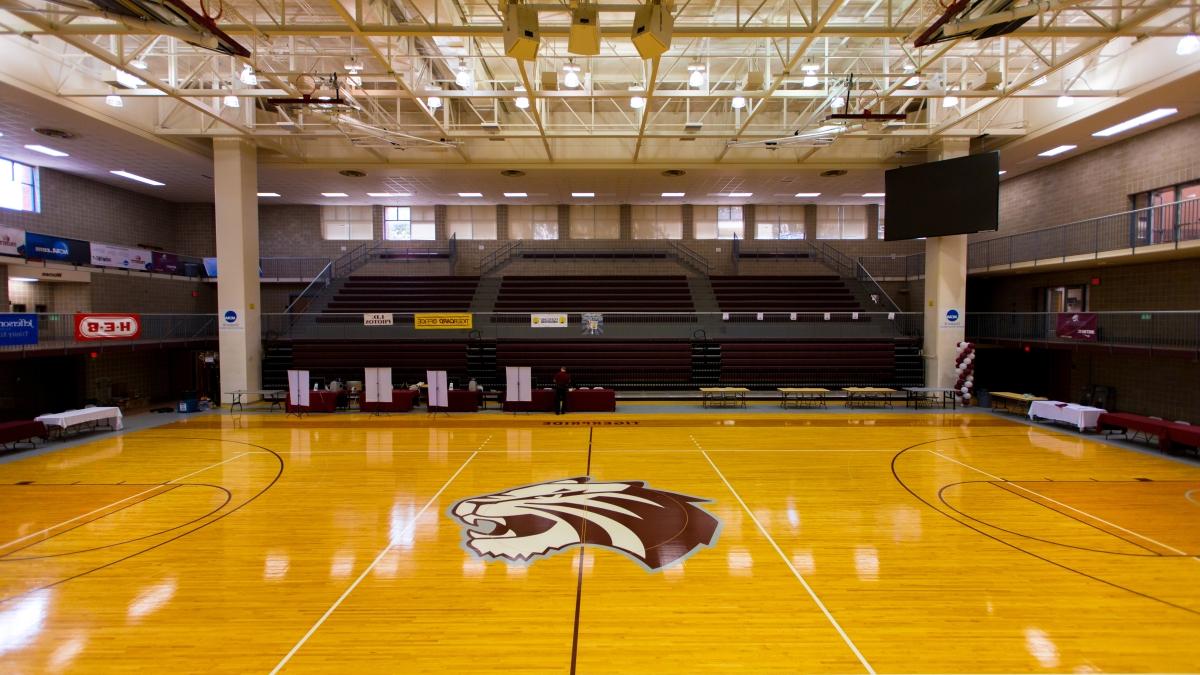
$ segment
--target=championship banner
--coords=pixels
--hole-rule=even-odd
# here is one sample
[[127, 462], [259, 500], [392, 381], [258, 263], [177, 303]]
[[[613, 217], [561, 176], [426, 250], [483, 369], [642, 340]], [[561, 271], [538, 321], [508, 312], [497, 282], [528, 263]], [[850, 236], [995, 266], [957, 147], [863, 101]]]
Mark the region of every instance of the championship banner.
[[5, 226], [0, 226], [0, 255], [18, 256], [19, 257], [23, 255], [22, 250], [25, 245], [26, 237], [26, 231]]
[[141, 332], [140, 315], [136, 314], [75, 314], [75, 337], [77, 341], [131, 340], [139, 338]]
[[568, 314], [561, 314], [538, 313], [530, 315], [530, 327], [543, 327], [564, 328], [568, 326]]
[[153, 254], [150, 250], [92, 242], [90, 246], [90, 263], [95, 266], [148, 271], [152, 269], [152, 262]]
[[23, 254], [27, 259], [58, 261], [65, 262], [76, 265], [88, 265], [91, 261], [89, 242], [61, 237], [57, 237], [30, 232], [26, 232]]
[[38, 344], [38, 314], [9, 314], [0, 314], [0, 345], [27, 345]]
[[1095, 341], [1097, 337], [1097, 331], [1098, 315], [1094, 313], [1058, 313], [1056, 319], [1056, 337], [1063, 339], [1085, 341]]
[[469, 330], [473, 328], [473, 315], [469, 313], [419, 313], [414, 315], [414, 329], [436, 329]]
[[394, 324], [394, 316], [390, 313], [365, 313], [363, 316], [363, 322], [364, 326], [390, 326]]

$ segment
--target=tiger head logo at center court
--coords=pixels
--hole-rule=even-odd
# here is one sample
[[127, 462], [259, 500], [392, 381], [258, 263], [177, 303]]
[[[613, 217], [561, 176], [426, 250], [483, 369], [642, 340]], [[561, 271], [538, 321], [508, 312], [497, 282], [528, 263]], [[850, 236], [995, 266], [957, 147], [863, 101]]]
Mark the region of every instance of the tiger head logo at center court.
[[464, 527], [464, 548], [481, 558], [525, 562], [583, 545], [604, 547], [622, 553], [654, 572], [716, 542], [721, 522], [699, 505], [711, 500], [651, 488], [641, 481], [594, 481], [589, 477], [577, 477], [528, 485], [461, 500], [451, 507], [449, 514]]

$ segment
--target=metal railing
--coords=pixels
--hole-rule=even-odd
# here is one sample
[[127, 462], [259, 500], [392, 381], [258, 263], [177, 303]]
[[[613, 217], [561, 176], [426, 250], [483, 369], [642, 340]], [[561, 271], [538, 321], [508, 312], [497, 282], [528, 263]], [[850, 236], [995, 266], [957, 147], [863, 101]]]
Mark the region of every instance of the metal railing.
[[[684, 264], [691, 267], [697, 271], [707, 275], [711, 273], [712, 266], [708, 259], [698, 253], [680, 242], [672, 240], [667, 240], [667, 246], [674, 253], [676, 258]], [[738, 241], [734, 240], [734, 251], [738, 246]], [[736, 264], [736, 252], [735, 254], [735, 266]]]
[[127, 346], [146, 343], [175, 342], [216, 339], [218, 319], [216, 314], [138, 314], [140, 322], [140, 333], [138, 338], [130, 340], [123, 339], [104, 342], [98, 341], [76, 341], [74, 314], [70, 313], [42, 313], [38, 315], [38, 343], [33, 345], [10, 345], [0, 346], [2, 352], [41, 351], [74, 348], [78, 349]]
[[261, 277], [271, 279], [300, 279], [311, 280], [321, 273], [330, 262], [330, 258], [320, 257], [265, 257], [260, 259]]
[[875, 256], [860, 256], [857, 261], [876, 278], [892, 280], [913, 280], [923, 278], [925, 257], [924, 253], [916, 253], [907, 255]]
[[514, 240], [483, 256], [478, 265], [478, 271], [481, 276], [486, 274], [506, 263], [519, 253], [523, 245], [523, 240]]
[[388, 326], [364, 325], [363, 313], [265, 314], [262, 323], [264, 334], [270, 339], [374, 340], [407, 339], [438, 340], [491, 339], [593, 340], [598, 338], [663, 340], [722, 339], [886, 339], [919, 337], [924, 326], [920, 313], [888, 312], [714, 312], [708, 313], [666, 312], [603, 312], [598, 334], [585, 330], [581, 312], [568, 311], [568, 326], [555, 328], [531, 327], [530, 313], [473, 313], [472, 329], [455, 331], [415, 329], [413, 313], [392, 313], [393, 324]]
[[306, 312], [319, 294], [329, 286], [333, 279], [334, 262], [328, 262], [322, 270], [317, 274], [296, 299], [292, 301], [285, 310], [285, 314], [296, 314]]
[[1086, 313], [1084, 317], [1095, 316], [1095, 340], [1083, 340], [1066, 337], [1071, 331], [1059, 331], [1060, 317], [1073, 317], [1081, 313], [996, 313], [968, 312], [966, 316], [966, 332], [969, 339], [983, 339], [1028, 342], [1048, 342], [1079, 345], [1093, 344], [1148, 349], [1200, 351], [1200, 311], [1126, 311]]
[[860, 261], [855, 261], [855, 275], [858, 281], [864, 285], [872, 301], [886, 310], [892, 312], [900, 312], [899, 307], [880, 285], [868, 270], [864, 267]]
[[856, 261], [825, 241], [817, 241], [805, 240], [816, 258], [825, 264], [842, 277], [856, 277], [858, 266]]
[[1132, 253], [1138, 249], [1152, 246], [1178, 248], [1180, 242], [1200, 240], [1200, 199], [1191, 199], [1113, 214], [1038, 230], [970, 243], [968, 250], [968, 269], [988, 269], [1021, 263], [1050, 260], [1061, 261], [1083, 257], [1098, 258], [1101, 253], [1128, 250]]

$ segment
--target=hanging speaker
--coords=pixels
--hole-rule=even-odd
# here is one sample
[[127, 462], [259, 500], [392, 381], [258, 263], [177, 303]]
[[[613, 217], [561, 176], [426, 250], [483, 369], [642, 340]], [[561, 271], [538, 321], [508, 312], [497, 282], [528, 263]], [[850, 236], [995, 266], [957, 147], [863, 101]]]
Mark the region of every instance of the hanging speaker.
[[535, 60], [540, 44], [540, 32], [537, 11], [524, 5], [510, 3], [507, 8], [503, 34], [505, 51], [507, 55], [519, 60]]
[[592, 3], [580, 3], [572, 12], [567, 51], [572, 54], [583, 55], [596, 55], [600, 53], [600, 29], [596, 5]]
[[645, 4], [636, 12], [631, 34], [631, 39], [640, 56], [644, 59], [658, 58], [670, 48], [673, 25], [673, 18], [659, 0], [652, 0]]

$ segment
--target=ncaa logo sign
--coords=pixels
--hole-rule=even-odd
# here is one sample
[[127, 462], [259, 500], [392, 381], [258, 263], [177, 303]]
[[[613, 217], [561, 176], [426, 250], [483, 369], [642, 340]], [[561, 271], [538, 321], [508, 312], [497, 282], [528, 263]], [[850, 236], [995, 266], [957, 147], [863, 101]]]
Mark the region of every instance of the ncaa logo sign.
[[225, 330], [241, 330], [243, 327], [243, 320], [241, 315], [238, 311], [230, 309], [223, 312], [221, 316], [220, 325], [220, 329]]
[[229, 310], [224, 313], [224, 320], [226, 324], [232, 325], [237, 323], [238, 315], [236, 311], [232, 310]]
[[955, 309], [949, 309], [946, 314], [946, 321], [950, 323], [954, 323], [958, 321], [960, 317], [959, 312]]

